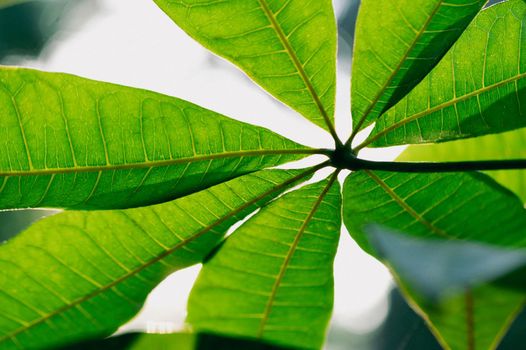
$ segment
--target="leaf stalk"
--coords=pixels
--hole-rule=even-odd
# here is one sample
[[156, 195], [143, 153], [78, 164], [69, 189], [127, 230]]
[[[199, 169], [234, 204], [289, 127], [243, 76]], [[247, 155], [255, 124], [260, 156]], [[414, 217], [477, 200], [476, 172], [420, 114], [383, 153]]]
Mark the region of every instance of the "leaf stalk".
[[394, 172], [417, 173], [457, 172], [480, 171], [503, 170], [513, 170], [526, 169], [526, 159], [494, 160], [470, 161], [442, 162], [404, 162], [382, 161], [373, 161], [358, 158], [354, 152], [350, 151], [348, 147], [335, 150], [330, 156], [330, 161], [332, 166], [339, 169], [346, 169], [354, 171], [363, 170], [390, 171]]

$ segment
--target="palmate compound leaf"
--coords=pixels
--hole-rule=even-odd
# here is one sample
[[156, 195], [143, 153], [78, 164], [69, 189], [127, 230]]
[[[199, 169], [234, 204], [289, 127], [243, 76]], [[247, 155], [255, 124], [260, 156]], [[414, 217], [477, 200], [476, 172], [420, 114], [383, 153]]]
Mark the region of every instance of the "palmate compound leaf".
[[312, 151], [265, 129], [236, 121], [184, 101], [152, 92], [88, 80], [70, 75], [47, 73], [24, 69], [0, 67], [0, 116], [2, 123], [0, 133], [0, 208], [53, 207], [84, 209], [128, 208], [171, 200], [247, 173], [300, 158]]
[[401, 144], [436, 142], [502, 132], [526, 126], [526, 33], [523, 29], [526, 23], [526, 0], [509, 0], [490, 7], [479, 13], [457, 42], [432, 71], [416, 88], [379, 119], [369, 139], [362, 145], [383, 146]]
[[220, 0], [216, 1], [204, 0], [154, 0], [156, 4], [188, 34], [207, 48], [237, 65], [259, 84], [274, 96], [291, 107], [316, 124], [329, 130], [335, 135], [333, 124], [334, 119], [336, 76], [336, 47], [337, 35], [334, 14], [331, 0]]
[[372, 123], [385, 111], [391, 107], [410, 91], [426, 76], [458, 38], [487, 1], [485, 0], [397, 0], [362, 0], [357, 21], [353, 64], [351, 96], [354, 134]]
[[204, 266], [191, 293], [188, 308], [188, 322], [197, 330], [258, 339], [278, 345], [304, 349], [320, 349], [323, 343], [333, 304], [333, 262], [338, 242], [341, 223], [341, 200], [340, 187], [334, 175], [331, 179], [303, 187], [278, 199], [265, 207], [233, 233], [221, 248]]
[[[526, 158], [526, 128], [493, 135], [487, 135], [474, 138], [453, 141], [437, 144], [415, 145], [409, 146], [397, 159], [401, 161], [432, 161], [436, 162], [461, 161], [469, 161], [499, 159], [521, 159]], [[525, 204], [526, 202], [526, 170], [503, 170], [485, 172], [502, 185], [508, 188], [518, 195]]]
[[[479, 173], [450, 174], [416, 174], [362, 171], [351, 174], [345, 182], [343, 194], [343, 219], [351, 234], [364, 250], [375, 256], [364, 230], [365, 225], [374, 223], [404, 232], [411, 236], [466, 240], [508, 248], [526, 248], [526, 212], [521, 201], [512, 193], [500, 186], [487, 176]], [[522, 307], [526, 297], [523, 291], [502, 285], [486, 284], [475, 288], [436, 307], [431, 307], [411, 290], [411, 286], [401, 283], [414, 305], [424, 317], [443, 346], [447, 349], [463, 350], [494, 349], [516, 314]]]
[[116, 211], [69, 211], [40, 221], [0, 248], [0, 349], [42, 349], [83, 339], [109, 335], [138, 311], [150, 291], [168, 274], [176, 270], [198, 263], [216, 246], [230, 226], [317, 169], [300, 171], [268, 170], [247, 175], [175, 201], [149, 207]]

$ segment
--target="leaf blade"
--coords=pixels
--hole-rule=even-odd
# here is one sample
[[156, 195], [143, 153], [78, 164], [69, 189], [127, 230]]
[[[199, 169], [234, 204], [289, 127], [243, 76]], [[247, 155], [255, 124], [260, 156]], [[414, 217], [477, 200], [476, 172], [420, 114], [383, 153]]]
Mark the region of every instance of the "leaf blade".
[[[354, 134], [371, 124], [384, 112], [395, 104], [418, 84], [440, 60], [462, 33], [486, 1], [481, 0], [468, 3], [439, 0], [402, 1], [394, 3], [388, 0], [380, 1], [362, 1], [358, 18], [352, 80], [352, 109]], [[394, 13], [386, 18], [384, 13]]]
[[[4, 349], [47, 347], [89, 338], [109, 335], [138, 311], [147, 295], [168, 273], [200, 262], [218, 243], [231, 225], [312, 172], [311, 170], [301, 172], [276, 170], [264, 171], [241, 177], [178, 200], [151, 207], [117, 211], [89, 212], [66, 212], [39, 222], [0, 248], [0, 261], [4, 266], [0, 281], [3, 290], [0, 296], [0, 346]], [[106, 314], [109, 307], [112, 311], [111, 315]]]
[[5, 125], [0, 131], [0, 138], [7, 140], [0, 154], [0, 208], [49, 207], [62, 207], [80, 209], [100, 209], [129, 207], [152, 204], [180, 197], [240, 175], [299, 158], [311, 151], [265, 129], [235, 121], [182, 100], [142, 90], [93, 81], [69, 75], [48, 73], [16, 68], [0, 68], [0, 109]]
[[512, 130], [523, 126], [523, 94], [525, 74], [523, 27], [526, 16], [526, 4], [521, 0], [509, 0], [490, 7], [480, 13], [448, 53], [429, 75], [409, 94], [378, 120], [372, 135], [363, 145], [382, 146], [409, 143], [439, 142]]
[[290, 193], [272, 203], [238, 229], [213, 258], [206, 263], [190, 296], [188, 320], [197, 330], [217, 332], [260, 339], [281, 345], [305, 348], [319, 348], [323, 345], [325, 330], [331, 314], [333, 294], [332, 265], [338, 240], [339, 220], [339, 188], [334, 176], [331, 180], [307, 186]]
[[[503, 188], [486, 176], [478, 173], [469, 174], [410, 174], [363, 171], [351, 174], [344, 186], [344, 222], [353, 237], [363, 249], [375, 257], [375, 252], [363, 231], [366, 224], [377, 223], [392, 229], [402, 230], [412, 237], [433, 237], [444, 240], [467, 240], [494, 245], [498, 247], [521, 248], [526, 247], [525, 233], [526, 215], [522, 202], [512, 193]], [[475, 288], [472, 292], [477, 311], [466, 313], [467, 304], [464, 296], [449, 299], [438, 308], [429, 307], [404, 281], [400, 282], [409, 298], [425, 317], [438, 339], [445, 348], [469, 349], [469, 333], [466, 328], [466, 316], [473, 317], [474, 332], [477, 348], [494, 348], [516, 314], [523, 304], [525, 297], [524, 292], [499, 285], [488, 284]]]
[[[155, 0], [156, 4], [189, 35], [210, 50], [237, 65], [256, 82], [277, 98], [297, 111], [316, 124], [336, 135], [334, 128], [334, 110], [336, 71], [336, 26], [331, 1], [325, 0], [304, 2], [296, 0], [286, 1], [253, 0], [240, 2], [231, 0], [218, 2], [210, 2], [195, 0], [180, 3], [164, 0]], [[210, 24], [210, 18], [216, 19]]]

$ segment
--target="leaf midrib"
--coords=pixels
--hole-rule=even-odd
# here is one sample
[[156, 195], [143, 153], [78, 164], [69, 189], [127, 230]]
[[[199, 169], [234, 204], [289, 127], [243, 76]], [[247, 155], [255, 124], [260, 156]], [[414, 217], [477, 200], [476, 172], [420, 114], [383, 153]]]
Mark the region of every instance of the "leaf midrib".
[[69, 310], [89, 300], [94, 298], [121, 283], [143, 271], [154, 264], [162, 260], [172, 254], [179, 249], [185, 246], [231, 218], [235, 216], [244, 210], [269, 196], [275, 192], [285, 188], [290, 185], [308, 176], [327, 165], [326, 163], [322, 163], [280, 184], [273, 187], [264, 193], [255, 198], [250, 201], [245, 203], [208, 226], [202, 229], [192, 236], [182, 241], [170, 249], [165, 251], [113, 281], [97, 289], [91, 293], [83, 297], [77, 299], [68, 304], [33, 321], [28, 324], [0, 337], [0, 344], [9, 339], [12, 339], [19, 334], [28, 330], [46, 321], [51, 318]]
[[408, 123], [439, 111], [443, 109], [454, 105], [460, 102], [464, 101], [488, 91], [519, 80], [526, 77], [526, 72], [525, 72], [501, 81], [473, 91], [465, 95], [453, 99], [447, 102], [438, 105], [430, 109], [417, 113], [398, 122], [383, 130], [371, 137], [354, 149], [356, 150], [360, 150], [392, 131]]
[[450, 239], [457, 239], [449, 234], [448, 233], [437, 227], [430, 222], [421, 215], [405, 201], [400, 197], [380, 178], [372, 172], [368, 170], [363, 171], [384, 190], [392, 199], [408, 213], [412, 216], [419, 222], [425, 226], [429, 229], [434, 233], [442, 237]]
[[281, 267], [273, 286], [262, 317], [257, 334], [257, 338], [262, 338], [267, 323], [279, 288], [289, 264], [304, 233], [322, 202], [328, 192], [336, 180], [340, 171], [335, 171], [331, 177], [328, 184], [325, 187], [314, 204], [308, 215], [295, 237], [294, 241], [291, 246]]
[[106, 171], [129, 170], [144, 169], [169, 166], [180, 164], [219, 159], [249, 157], [271, 155], [275, 155], [326, 154], [325, 150], [317, 149], [299, 149], [297, 150], [283, 149], [281, 150], [260, 150], [248, 151], [230, 152], [181, 158], [155, 161], [144, 161], [139, 163], [117, 164], [113, 165], [109, 164], [97, 166], [87, 166], [64, 168], [53, 168], [26, 170], [0, 171], [0, 177], [19, 176], [28, 176], [51, 175], [76, 173], [102, 172]]
[[336, 140], [338, 139], [336, 131], [332, 122], [319, 97], [305, 71], [304, 68], [279, 23], [268, 5], [267, 0], [258, 0], [262, 9], [269, 20], [274, 30], [277, 34], [280, 40], [292, 61], [309, 92], [327, 126], [331, 134]]

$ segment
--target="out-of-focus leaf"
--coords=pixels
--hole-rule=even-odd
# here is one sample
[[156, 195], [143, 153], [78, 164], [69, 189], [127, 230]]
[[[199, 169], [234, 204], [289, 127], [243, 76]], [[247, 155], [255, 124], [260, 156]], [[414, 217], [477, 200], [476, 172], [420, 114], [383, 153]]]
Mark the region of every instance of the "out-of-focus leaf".
[[0, 9], [11, 6], [22, 3], [29, 1], [27, 0], [0, 0]]
[[[66, 33], [60, 30], [66, 27], [67, 31], [79, 30], [86, 20], [90, 19], [97, 9], [97, 0], [0, 0], [0, 62], [11, 64], [18, 64], [20, 57], [38, 57], [42, 51], [59, 30], [62, 38]], [[72, 13], [80, 7], [82, 12], [82, 18], [76, 17], [74, 21], [68, 21], [73, 17]]]
[[487, 282], [491, 282], [515, 271], [526, 264], [526, 250], [504, 249], [489, 245], [466, 241], [415, 238], [377, 225], [371, 225], [364, 230], [370, 235], [369, 239], [377, 252], [377, 256], [388, 263], [404, 282], [408, 283], [411, 287], [423, 297], [432, 301], [436, 301], [449, 295], [457, 293], [462, 293], [466, 290]]

